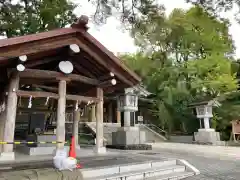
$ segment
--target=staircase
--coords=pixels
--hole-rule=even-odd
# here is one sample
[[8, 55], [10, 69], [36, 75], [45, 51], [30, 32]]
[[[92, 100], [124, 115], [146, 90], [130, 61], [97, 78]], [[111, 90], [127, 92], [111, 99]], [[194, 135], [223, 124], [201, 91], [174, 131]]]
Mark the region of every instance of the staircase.
[[140, 127], [140, 130], [145, 132], [146, 136], [146, 142], [160, 142], [165, 141], [167, 140], [166, 135], [167, 137], [167, 133], [165, 131], [153, 124], [140, 124], [142, 125], [135, 124]]
[[96, 168], [93, 168], [81, 169], [82, 176], [84, 180], [123, 180], [121, 179], [128, 180], [169, 180], [184, 179], [188, 177], [200, 174], [200, 173], [197, 169], [192, 166], [187, 162], [183, 160], [161, 160], [163, 161], [141, 162], [143, 163], [128, 164], [112, 166], [108, 166]]
[[[156, 126], [151, 124], [147, 124], [147, 125], [144, 124], [140, 125], [136, 124], [136, 126], [139, 126], [141, 131], [144, 131], [146, 135], [146, 143], [159, 142], [166, 141], [165, 132]], [[112, 143], [112, 132], [116, 132], [121, 126], [121, 124], [119, 123], [103, 123], [104, 139], [104, 140], [107, 145], [111, 145]], [[86, 124], [92, 131], [92, 132], [96, 133], [96, 123], [94, 122], [86, 122]]]

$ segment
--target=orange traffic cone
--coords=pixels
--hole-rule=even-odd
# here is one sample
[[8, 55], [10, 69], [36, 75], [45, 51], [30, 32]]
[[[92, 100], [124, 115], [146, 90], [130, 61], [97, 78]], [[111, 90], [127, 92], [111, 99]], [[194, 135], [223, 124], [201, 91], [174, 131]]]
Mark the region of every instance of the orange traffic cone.
[[[74, 136], [72, 136], [71, 141], [69, 153], [69, 157], [76, 159], [76, 153], [75, 140]], [[79, 164], [77, 164], [76, 167], [78, 169], [83, 167]]]
[[71, 157], [76, 159], [76, 151], [75, 144], [75, 140], [74, 136], [72, 136], [71, 141], [69, 153], [69, 157]]

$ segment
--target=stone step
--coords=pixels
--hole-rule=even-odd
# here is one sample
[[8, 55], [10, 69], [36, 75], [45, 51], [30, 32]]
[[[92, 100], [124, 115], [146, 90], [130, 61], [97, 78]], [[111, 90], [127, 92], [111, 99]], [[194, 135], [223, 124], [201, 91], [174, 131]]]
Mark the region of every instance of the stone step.
[[107, 175], [96, 176], [87, 178], [83, 176], [85, 180], [119, 180], [123, 179], [128, 180], [140, 180], [148, 178], [152, 178], [160, 176], [166, 177], [166, 175], [172, 176], [170, 175], [173, 174], [181, 172], [185, 172], [185, 168], [184, 166], [174, 165], [176, 166], [172, 166], [161, 168], [151, 168], [143, 170], [128, 171], [126, 172], [119, 173]]
[[106, 175], [112, 175], [118, 173], [125, 173], [135, 171], [143, 170], [153, 168], [163, 168], [176, 165], [178, 161], [174, 160], [164, 160], [162, 161], [158, 161], [146, 162], [138, 163], [126, 164], [115, 166], [109, 167], [109, 166], [98, 168], [91, 169], [91, 168], [81, 170], [84, 177], [88, 177]]
[[146, 178], [143, 180], [175, 180], [184, 179], [188, 177], [196, 175], [193, 173], [195, 172], [176, 172], [174, 173], [173, 173], [165, 175], [161, 175], [153, 177]]

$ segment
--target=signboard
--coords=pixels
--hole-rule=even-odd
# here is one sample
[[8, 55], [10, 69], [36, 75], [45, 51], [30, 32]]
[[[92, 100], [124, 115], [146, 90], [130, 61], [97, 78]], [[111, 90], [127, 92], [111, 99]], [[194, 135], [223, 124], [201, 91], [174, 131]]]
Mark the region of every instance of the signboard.
[[143, 116], [138, 116], [138, 122], [143, 122]]
[[237, 141], [238, 139], [239, 141], [240, 129], [240, 120], [233, 120], [235, 121], [231, 121], [232, 125], [232, 133], [234, 141], [236, 141], [236, 135], [238, 135]]
[[233, 134], [240, 134], [240, 120], [234, 120], [236, 121], [232, 121], [232, 128]]

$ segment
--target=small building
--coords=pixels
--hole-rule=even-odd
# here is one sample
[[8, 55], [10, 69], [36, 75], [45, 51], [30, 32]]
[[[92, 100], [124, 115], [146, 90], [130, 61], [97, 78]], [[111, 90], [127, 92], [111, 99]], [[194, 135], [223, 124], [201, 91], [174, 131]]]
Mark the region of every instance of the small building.
[[[25, 134], [24, 139], [31, 139], [32, 135], [40, 131], [42, 134], [37, 137], [37, 141], [46, 140], [55, 140], [58, 148], [64, 148], [66, 130], [65, 124], [69, 119], [73, 119], [73, 133], [78, 143], [78, 121], [96, 121], [96, 153], [102, 153], [106, 151], [103, 142], [103, 121], [112, 122], [120, 122], [120, 113], [118, 109], [116, 100], [109, 98], [118, 96], [125, 93], [126, 88], [137, 86], [141, 80], [136, 74], [125, 66], [124, 63], [87, 32], [88, 29], [87, 24], [89, 19], [85, 16], [81, 16], [78, 21], [69, 28], [63, 28], [41, 33], [0, 40], [0, 105], [0, 140], [2, 144], [0, 148], [0, 160], [10, 160], [14, 159], [14, 134]], [[55, 122], [56, 126], [51, 129], [51, 125]], [[20, 131], [15, 132], [15, 127]]]

